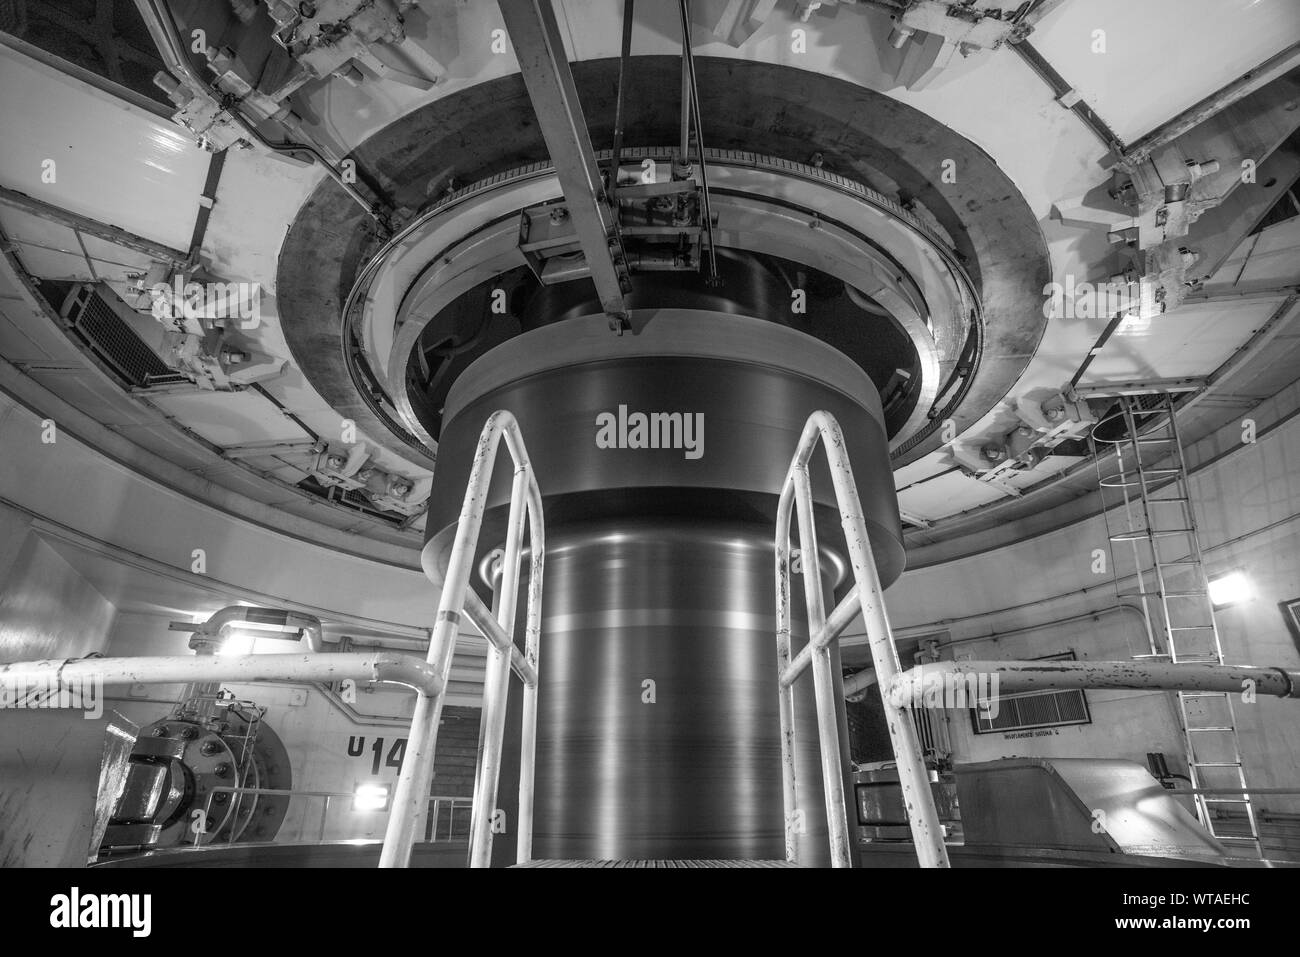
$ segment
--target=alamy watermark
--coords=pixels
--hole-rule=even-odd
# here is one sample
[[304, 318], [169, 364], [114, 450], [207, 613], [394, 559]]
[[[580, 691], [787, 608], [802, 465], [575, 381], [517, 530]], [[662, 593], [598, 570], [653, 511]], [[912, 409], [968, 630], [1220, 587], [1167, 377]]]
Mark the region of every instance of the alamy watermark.
[[934, 668], [927, 670], [924, 665], [918, 665], [909, 672], [910, 677], [905, 681], [895, 683], [889, 690], [890, 703], [895, 707], [917, 707], [960, 710], [977, 709], [982, 719], [995, 720], [1000, 711], [999, 688], [999, 674], [986, 672], [954, 673], [945, 669]]
[[178, 273], [171, 283], [159, 282], [150, 287], [153, 317], [160, 320], [185, 319], [237, 319], [240, 329], [255, 329], [261, 322], [261, 287], [259, 283], [232, 282], [185, 282]]
[[1073, 275], [1066, 275], [1064, 283], [1050, 282], [1043, 287], [1044, 303], [1042, 309], [1045, 318], [1074, 319], [1110, 318], [1122, 313], [1128, 313], [1136, 317], [1145, 317], [1158, 310], [1157, 301], [1158, 285], [1142, 281], [1076, 282]]
[[617, 412], [602, 412], [596, 416], [596, 446], [602, 449], [682, 449], [686, 459], [695, 460], [704, 455], [704, 413], [629, 412], [627, 405], [619, 405]]
[[81, 710], [87, 719], [97, 719], [103, 715], [103, 680], [101, 675], [61, 677], [56, 671], [47, 674], [23, 676], [0, 675], [0, 710], [29, 710], [48, 709]]
[[150, 893], [84, 893], [74, 885], [67, 894], [55, 894], [50, 900], [50, 926], [57, 929], [108, 928], [128, 929], [135, 938], [150, 937], [152, 898]]

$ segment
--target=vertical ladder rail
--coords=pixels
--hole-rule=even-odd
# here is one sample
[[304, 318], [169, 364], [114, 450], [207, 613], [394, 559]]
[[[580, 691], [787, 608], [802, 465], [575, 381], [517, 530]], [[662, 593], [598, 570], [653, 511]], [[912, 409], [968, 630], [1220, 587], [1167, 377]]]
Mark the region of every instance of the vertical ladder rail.
[[[775, 556], [778, 678], [786, 852], [788, 862], [798, 863], [799, 792], [796, 761], [798, 742], [794, 720], [793, 683], [807, 667], [813, 670], [822, 771], [833, 867], [851, 867], [850, 844], [841, 766], [829, 646], [861, 610], [866, 628], [918, 861], [921, 867], [947, 867], [949, 862], [915, 728], [903, 704], [884, 693], [901, 669], [885, 607], [865, 520], [841, 430], [831, 413], [817, 410], [808, 418], [781, 490], [776, 519]], [[828, 616], [824, 613], [808, 464], [819, 442], [825, 448], [856, 587]], [[791, 659], [790, 535], [792, 515], [797, 509], [809, 632], [808, 645]]]
[[[535, 756], [537, 671], [544, 555], [544, 527], [541, 495], [516, 419], [504, 409], [489, 415], [478, 442], [450, 556], [427, 660], [441, 681], [437, 694], [419, 696], [393, 801], [379, 867], [408, 867], [418, 820], [428, 798], [440, 718], [462, 615], [471, 619], [494, 648], [484, 685], [483, 733], [472, 814], [470, 866], [488, 866], [492, 840], [491, 821], [498, 786], [509, 672], [512, 665], [525, 684], [521, 752], [518, 851], [521, 864], [531, 859], [533, 789]], [[499, 445], [503, 438], [515, 466], [503, 571], [503, 590], [496, 617], [468, 586]], [[530, 578], [527, 601], [525, 650], [521, 655], [512, 640], [521, 568], [525, 517], [529, 526]]]
[[[1116, 545], [1125, 538], [1112, 530], [1109, 504], [1104, 497], [1106, 488], [1120, 489], [1126, 528], [1137, 582], [1136, 598], [1140, 601], [1145, 633], [1148, 644], [1148, 654], [1140, 657], [1158, 658], [1162, 656], [1156, 642], [1149, 602], [1156, 597], [1147, 591], [1145, 574], [1136, 535], [1138, 528], [1134, 521], [1132, 503], [1129, 490], [1134, 483], [1130, 482], [1122, 443], [1097, 438], [1095, 427], [1089, 437], [1098, 477], [1103, 519], [1116, 587], [1116, 598], [1126, 597], [1119, 592], [1119, 573]], [[1097, 449], [1098, 442], [1115, 445], [1116, 474], [1109, 476], [1102, 476], [1100, 456]]]
[[[1220, 695], [1179, 692], [1177, 696], [1193, 789], [1206, 789], [1205, 770], [1210, 767], [1230, 770], [1241, 793], [1233, 798], [1216, 797], [1202, 793], [1194, 794], [1198, 817], [1218, 840], [1249, 844], [1262, 859], [1263, 848], [1255, 806], [1246, 779], [1232, 697], [1227, 691]], [[1185, 512], [1185, 525], [1188, 530], [1189, 554], [1201, 598], [1208, 614], [1212, 649], [1205, 657], [1215, 664], [1223, 664], [1224, 658], [1221, 637], [1209, 592], [1209, 578], [1205, 569], [1183, 448], [1171, 397], [1165, 394], [1165, 404], [1173, 463], [1176, 470], [1175, 487]], [[1217, 833], [1212, 804], [1239, 804], [1244, 811], [1249, 835], [1245, 837]], [[1223, 707], [1226, 720], [1222, 725], [1216, 724], [1212, 713], [1209, 725], [1197, 725], [1193, 720], [1195, 713], [1189, 702], [1216, 698]], [[1224, 739], [1227, 761], [1203, 761], [1197, 743], [1205, 735]]]
[[[1116, 534], [1108, 534], [1111, 542], [1144, 540], [1152, 551], [1148, 568], [1135, 553], [1138, 588], [1149, 638], [1156, 633], [1144, 583], [1148, 572], [1154, 576], [1161, 619], [1158, 629], [1164, 648], [1153, 647], [1153, 657], [1166, 658], [1172, 663], [1222, 665], [1224, 657], [1198, 532], [1187, 469], [1172, 396], [1168, 391], [1120, 395], [1120, 413], [1126, 430], [1120, 439], [1097, 439], [1116, 445], [1118, 474], [1099, 481], [1103, 487], [1136, 488], [1144, 525], [1136, 529], [1130, 515], [1129, 531]], [[1249, 844], [1262, 856], [1257, 816], [1247, 785], [1230, 692], [1180, 691], [1173, 695], [1176, 716], [1182, 733], [1197, 816], [1204, 827], [1219, 841]], [[1229, 803], [1244, 807], [1249, 836], [1224, 835], [1217, 827], [1211, 805]], [[1215, 790], [1206, 776], [1230, 771], [1238, 798], [1209, 797]], [[1161, 538], [1180, 537], [1187, 541], [1186, 555], [1171, 559], [1162, 551]], [[1166, 444], [1167, 452], [1150, 464], [1142, 460], [1143, 444]], [[1124, 445], [1131, 445], [1133, 461], [1132, 473], [1124, 465]], [[1217, 701], [1222, 711], [1215, 715], [1212, 708], [1201, 709], [1194, 702]], [[1217, 754], [1207, 758], [1205, 749], [1215, 737], [1221, 742]], [[1157, 497], [1157, 491], [1171, 487], [1175, 495]], [[1176, 505], [1176, 519], [1160, 509]], [[1190, 583], [1171, 589], [1172, 577]], [[1154, 406], [1142, 401], [1156, 397]], [[1157, 467], [1167, 457], [1168, 467]], [[1139, 416], [1149, 418], [1139, 426]], [[1130, 505], [1126, 490], [1125, 507]]]

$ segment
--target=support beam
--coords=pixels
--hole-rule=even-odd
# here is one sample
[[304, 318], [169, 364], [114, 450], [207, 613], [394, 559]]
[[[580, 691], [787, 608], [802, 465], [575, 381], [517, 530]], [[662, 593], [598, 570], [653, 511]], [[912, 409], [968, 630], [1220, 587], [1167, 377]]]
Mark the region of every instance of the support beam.
[[616, 216], [602, 182], [551, 0], [498, 0], [543, 137], [560, 182], [570, 216], [599, 298], [613, 330], [620, 332], [629, 324], [624, 294], [630, 282]]
[[1300, 57], [1300, 40], [1291, 44], [1213, 93], [1141, 137], [1120, 152], [1120, 165], [1130, 168], [1150, 157], [1152, 153], [1203, 123], [1208, 119], [1244, 97], [1258, 87], [1293, 68]]
[[161, 262], [182, 265], [186, 263], [188, 258], [186, 253], [137, 235], [126, 230], [64, 209], [14, 190], [0, 186], [0, 204], [6, 205], [46, 220], [148, 256]]

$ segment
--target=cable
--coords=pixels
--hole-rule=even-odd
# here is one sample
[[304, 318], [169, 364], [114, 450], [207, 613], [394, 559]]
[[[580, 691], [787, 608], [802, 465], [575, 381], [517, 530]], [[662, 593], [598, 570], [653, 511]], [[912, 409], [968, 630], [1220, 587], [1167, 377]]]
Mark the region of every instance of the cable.
[[711, 279], [716, 282], [718, 278], [717, 264], [712, 221], [712, 214], [705, 158], [705, 146], [702, 134], [702, 123], [695, 66], [691, 49], [691, 39], [688, 0], [679, 0], [679, 6], [682, 29], [682, 53], [689, 77], [691, 92], [691, 107], [695, 126], [697, 150], [699, 154], [699, 168], [703, 198], [704, 225], [709, 249]]

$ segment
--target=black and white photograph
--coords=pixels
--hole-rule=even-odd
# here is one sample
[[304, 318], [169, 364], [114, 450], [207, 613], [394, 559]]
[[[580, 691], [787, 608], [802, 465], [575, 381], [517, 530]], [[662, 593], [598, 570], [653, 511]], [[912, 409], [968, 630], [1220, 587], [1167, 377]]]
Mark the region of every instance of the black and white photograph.
[[[707, 923], [798, 921], [871, 917], [919, 933], [943, 898], [1053, 934], [1245, 945], [1252, 931], [1284, 932], [1300, 849], [1300, 0], [0, 0], [0, 923], [8, 932], [138, 942], [336, 941], [334, 922], [389, 929], [506, 909], [525, 940], [604, 949], [679, 905], [655, 904], [606, 934], [570, 908], [575, 894], [718, 903], [693, 917]], [[571, 924], [560, 938], [526, 927], [539, 912]], [[603, 878], [515, 871], [636, 870]]]

